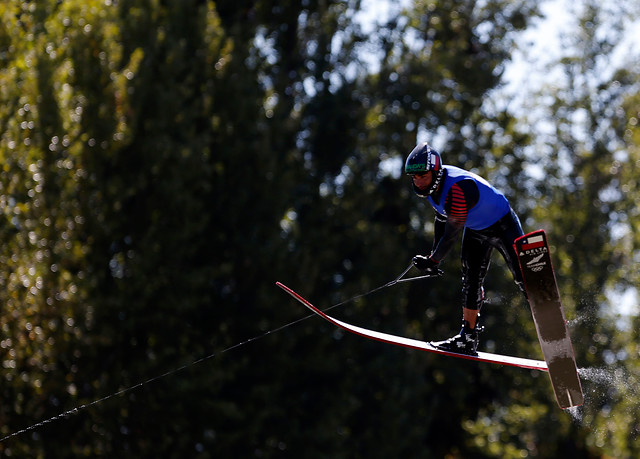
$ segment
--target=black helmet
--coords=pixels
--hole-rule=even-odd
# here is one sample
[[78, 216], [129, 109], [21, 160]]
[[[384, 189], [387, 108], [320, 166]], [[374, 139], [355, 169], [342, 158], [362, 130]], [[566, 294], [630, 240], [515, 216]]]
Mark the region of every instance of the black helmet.
[[426, 143], [422, 143], [417, 145], [410, 153], [405, 163], [405, 174], [410, 175], [421, 174], [429, 171], [433, 171], [433, 180], [430, 186], [426, 189], [419, 189], [414, 185], [414, 190], [420, 197], [425, 197], [433, 193], [439, 186], [443, 176], [444, 170], [440, 154]]

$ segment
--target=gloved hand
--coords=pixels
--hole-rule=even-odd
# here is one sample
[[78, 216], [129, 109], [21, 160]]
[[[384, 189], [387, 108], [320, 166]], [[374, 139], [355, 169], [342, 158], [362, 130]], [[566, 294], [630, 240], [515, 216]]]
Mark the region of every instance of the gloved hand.
[[431, 258], [420, 255], [416, 255], [413, 259], [413, 263], [424, 275], [439, 276], [443, 274], [442, 270], [438, 268], [439, 263], [435, 261]]

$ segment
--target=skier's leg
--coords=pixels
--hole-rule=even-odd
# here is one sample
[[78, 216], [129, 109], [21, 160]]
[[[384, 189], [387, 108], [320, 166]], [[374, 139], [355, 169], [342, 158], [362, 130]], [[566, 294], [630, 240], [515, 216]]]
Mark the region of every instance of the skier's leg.
[[[477, 232], [470, 230], [465, 230], [463, 237], [461, 252], [461, 259], [463, 275], [462, 277], [463, 309], [463, 316], [471, 318], [478, 315], [483, 304], [484, 300], [484, 290], [483, 286], [490, 264], [490, 259], [493, 247], [490, 243]], [[470, 328], [475, 328], [476, 323], [469, 321]]]
[[489, 267], [492, 246], [478, 234], [465, 228], [462, 245], [463, 287], [463, 321], [462, 328], [459, 334], [447, 340], [433, 343], [432, 344], [440, 349], [453, 352], [475, 355], [479, 339], [478, 335], [480, 330], [478, 323], [479, 312], [484, 299], [483, 282]]
[[514, 281], [525, 297], [527, 297], [517, 255], [514, 246], [514, 241], [519, 237], [525, 235], [518, 217], [512, 209], [511, 212], [501, 219], [498, 223], [498, 240], [496, 246], [503, 257], [507, 265], [513, 276]]

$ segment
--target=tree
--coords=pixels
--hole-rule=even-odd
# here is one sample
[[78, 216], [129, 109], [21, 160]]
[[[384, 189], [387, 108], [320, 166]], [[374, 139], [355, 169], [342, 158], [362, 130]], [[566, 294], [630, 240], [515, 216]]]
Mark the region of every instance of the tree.
[[[0, 230], [2, 400], [12, 400], [0, 407], [0, 436], [37, 426], [0, 443], [2, 453], [39, 457], [90, 455], [189, 457], [237, 456], [374, 457], [512, 456], [528, 450], [544, 455], [598, 450], [597, 442], [558, 414], [543, 375], [444, 359], [346, 336], [316, 320], [301, 321], [305, 312], [273, 286], [277, 279], [289, 284], [321, 307], [344, 302], [335, 314], [354, 323], [417, 338], [434, 339], [458, 327], [459, 280], [455, 253], [447, 260], [445, 278], [387, 289], [352, 301], [344, 301], [394, 279], [416, 253], [430, 250], [432, 212], [413, 195], [400, 166], [417, 139], [433, 141], [450, 163], [477, 170], [504, 188], [526, 218], [558, 227], [564, 209], [547, 206], [554, 213], [544, 216], [529, 198], [526, 147], [533, 137], [510, 112], [491, 103], [515, 36], [536, 13], [536, 2], [418, 1], [379, 24], [370, 38], [357, 21], [362, 2], [105, 1], [21, 2], [0, 7], [0, 106], [1, 204], [5, 221]], [[487, 311], [487, 348], [532, 356], [538, 351], [531, 319], [505, 269], [494, 269], [486, 285], [495, 303]], [[576, 207], [591, 199], [578, 178], [596, 174], [601, 191], [613, 188], [597, 165], [563, 139], [579, 160], [568, 182], [582, 193]], [[575, 275], [579, 282], [610, 282], [595, 266], [585, 266]], [[571, 247], [556, 252], [565, 285]], [[612, 229], [601, 214], [574, 210], [578, 222], [592, 217]], [[601, 94], [619, 101], [627, 94], [612, 87]], [[557, 107], [576, 107], [581, 102], [559, 96]], [[620, 217], [623, 209], [612, 200], [603, 205]], [[628, 127], [620, 117], [610, 127], [618, 134]], [[594, 111], [596, 125], [608, 113]], [[560, 188], [539, 189], [558, 197]], [[634, 77], [616, 77], [623, 86]]]
[[[209, 269], [205, 264], [206, 230], [211, 221], [205, 211], [210, 184], [210, 94], [201, 94], [218, 74], [216, 65], [225, 58], [225, 43], [212, 3], [182, 2], [145, 11], [146, 2], [111, 3], [70, 1], [3, 6], [4, 42], [8, 44], [3, 75], [5, 82], [2, 149], [6, 166], [3, 172], [4, 210], [8, 217], [3, 234], [4, 324], [7, 377], [4, 396], [16, 402], [2, 414], [4, 435], [146, 379], [191, 355], [201, 355], [211, 335]], [[140, 455], [152, 449], [175, 451], [195, 448], [209, 437], [193, 406], [202, 406], [195, 397], [177, 402], [195, 387], [212, 387], [222, 375], [203, 376], [193, 372], [191, 379], [172, 392], [173, 401], [158, 399], [157, 393], [130, 394], [115, 405], [105, 405], [69, 420], [66, 425], [55, 423], [32, 434], [31, 441], [18, 442], [6, 448], [14, 454], [34, 455], [109, 454]], [[72, 426], [72, 441], [60, 441]], [[140, 428], [149, 434], [131, 441]], [[184, 436], [185, 429], [194, 429], [195, 436]], [[180, 419], [175, 425], [166, 419]]]
[[[544, 95], [536, 99], [527, 121], [550, 129], [538, 133], [540, 140], [531, 156], [531, 161], [541, 168], [542, 176], [533, 194], [538, 203], [532, 215], [548, 231], [553, 247], [553, 257], [566, 313], [570, 320], [577, 358], [582, 371], [587, 401], [583, 410], [583, 425], [607, 424], [618, 402], [616, 379], [627, 363], [617, 362], [621, 345], [630, 338], [618, 328], [617, 314], [611, 312], [612, 304], [607, 294], [618, 285], [626, 285], [628, 254], [636, 251], [631, 242], [628, 223], [634, 204], [623, 190], [628, 187], [628, 179], [623, 172], [633, 159], [628, 152], [633, 150], [624, 134], [628, 118], [623, 110], [618, 109], [637, 89], [636, 69], [624, 61], [618, 62], [613, 59], [614, 51], [621, 46], [624, 29], [618, 24], [625, 24], [631, 13], [627, 7], [612, 8], [588, 1], [576, 6], [578, 20], [574, 37], [565, 37], [565, 49], [571, 50], [560, 60], [561, 77], [544, 89]], [[593, 451], [606, 443], [605, 451], [612, 456], [633, 455], [629, 438], [619, 441], [606, 434], [610, 441], [604, 442], [602, 432], [592, 435], [582, 431], [577, 423], [565, 418], [563, 423], [581, 443]], [[541, 118], [533, 119], [540, 112]]]

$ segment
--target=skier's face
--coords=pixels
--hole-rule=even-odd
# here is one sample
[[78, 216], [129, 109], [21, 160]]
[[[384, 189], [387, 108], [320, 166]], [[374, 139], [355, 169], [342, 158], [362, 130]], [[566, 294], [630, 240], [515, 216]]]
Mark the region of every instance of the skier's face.
[[430, 186], [433, 180], [433, 171], [428, 171], [425, 173], [412, 175], [412, 179], [415, 186], [419, 189], [425, 189]]

